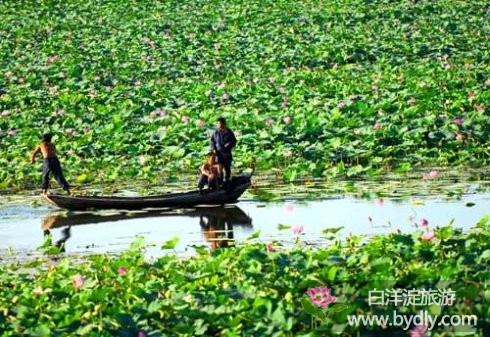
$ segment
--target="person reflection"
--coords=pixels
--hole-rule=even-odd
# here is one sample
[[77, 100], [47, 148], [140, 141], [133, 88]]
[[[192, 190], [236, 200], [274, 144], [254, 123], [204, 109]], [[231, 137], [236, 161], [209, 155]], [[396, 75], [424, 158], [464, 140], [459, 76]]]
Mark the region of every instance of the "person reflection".
[[233, 225], [225, 218], [219, 216], [213, 215], [200, 215], [200, 225], [204, 235], [206, 241], [210, 242], [211, 246], [211, 252], [219, 248], [224, 248], [232, 246], [234, 242], [233, 231]]
[[53, 237], [50, 229], [54, 227], [53, 225], [57, 218], [58, 217], [54, 216], [46, 218], [43, 222], [43, 233], [45, 240], [49, 240], [47, 243], [52, 246], [59, 248], [60, 252], [65, 252], [65, 244], [67, 240], [71, 237], [71, 227], [70, 225], [66, 227], [61, 230], [61, 238], [54, 243], [52, 242]]

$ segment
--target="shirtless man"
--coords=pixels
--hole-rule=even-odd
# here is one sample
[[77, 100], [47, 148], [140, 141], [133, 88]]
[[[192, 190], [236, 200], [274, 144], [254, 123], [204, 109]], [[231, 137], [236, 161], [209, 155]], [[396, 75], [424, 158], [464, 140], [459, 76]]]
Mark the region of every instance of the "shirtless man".
[[63, 175], [62, 169], [58, 158], [56, 154], [56, 150], [54, 145], [51, 141], [52, 137], [50, 134], [44, 134], [40, 145], [36, 147], [32, 154], [31, 159], [31, 164], [34, 164], [37, 153], [42, 153], [43, 158], [42, 181], [42, 193], [46, 195], [48, 190], [49, 184], [49, 173], [52, 172], [55, 177], [56, 181], [60, 184], [67, 193], [70, 194], [70, 186], [65, 179]]

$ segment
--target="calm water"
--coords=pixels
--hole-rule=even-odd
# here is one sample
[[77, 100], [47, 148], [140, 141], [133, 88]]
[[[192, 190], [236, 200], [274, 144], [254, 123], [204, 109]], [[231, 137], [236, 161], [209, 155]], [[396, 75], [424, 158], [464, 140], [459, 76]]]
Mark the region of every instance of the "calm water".
[[[176, 250], [179, 255], [190, 255], [194, 253], [192, 246], [206, 245], [210, 250], [225, 246], [232, 241], [242, 242], [255, 232], [260, 231], [259, 240], [265, 242], [278, 241], [288, 245], [295, 240], [290, 229], [278, 230], [279, 225], [304, 225], [304, 232], [300, 238], [310, 243], [320, 245], [327, 243], [321, 232], [327, 228], [344, 227], [336, 234], [341, 237], [351, 234], [369, 235], [394, 232], [399, 229], [403, 232], [413, 232], [423, 218], [427, 219], [431, 227], [447, 224], [453, 220], [456, 227], [468, 229], [484, 216], [490, 214], [490, 194], [487, 183], [463, 183], [452, 181], [433, 183], [410, 187], [402, 181], [392, 181], [387, 183], [371, 182], [362, 184], [349, 182], [334, 186], [322, 183], [308, 183], [301, 186], [284, 186], [280, 189], [258, 186], [256, 190], [243, 196], [241, 202], [234, 206], [124, 213], [113, 212], [81, 213], [68, 213], [44, 204], [40, 197], [12, 197], [0, 206], [0, 257], [9, 261], [41, 254], [36, 250], [44, 241], [45, 235], [52, 234], [54, 244], [64, 243], [66, 253], [94, 253], [117, 252], [128, 248], [137, 236], [143, 236], [150, 247], [147, 253], [150, 258], [166, 253], [159, 248], [163, 243], [175, 237], [181, 238]], [[276, 199], [268, 202], [257, 200], [265, 199]]]

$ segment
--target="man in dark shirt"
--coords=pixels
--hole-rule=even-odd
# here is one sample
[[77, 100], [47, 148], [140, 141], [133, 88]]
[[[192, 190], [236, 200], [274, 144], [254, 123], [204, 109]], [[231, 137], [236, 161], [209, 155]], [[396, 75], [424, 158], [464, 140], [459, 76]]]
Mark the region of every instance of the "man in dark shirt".
[[221, 117], [217, 121], [217, 129], [213, 134], [210, 141], [210, 145], [213, 152], [216, 153], [218, 163], [222, 164], [225, 172], [225, 184], [229, 183], [230, 178], [231, 174], [232, 154], [232, 150], [236, 143], [236, 139], [234, 134], [232, 130], [227, 127], [225, 119]]

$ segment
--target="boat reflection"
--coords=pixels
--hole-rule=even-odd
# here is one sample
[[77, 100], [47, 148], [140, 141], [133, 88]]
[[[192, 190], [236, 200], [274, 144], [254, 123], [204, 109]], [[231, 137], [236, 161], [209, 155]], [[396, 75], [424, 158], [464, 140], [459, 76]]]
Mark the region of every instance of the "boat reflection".
[[140, 218], [188, 217], [197, 219], [205, 240], [209, 242], [211, 250], [228, 247], [233, 245], [234, 239], [233, 230], [235, 226], [239, 226], [252, 227], [252, 220], [242, 209], [234, 205], [226, 207], [207, 207], [187, 209], [164, 209], [134, 212], [98, 213], [59, 213], [53, 214], [45, 218], [42, 223], [42, 227], [45, 237], [50, 237], [52, 229], [58, 228], [62, 228], [60, 239], [52, 243], [53, 246], [59, 247], [62, 252], [64, 251], [64, 244], [71, 236], [71, 227], [81, 225], [91, 225], [99, 223], [129, 220]]

